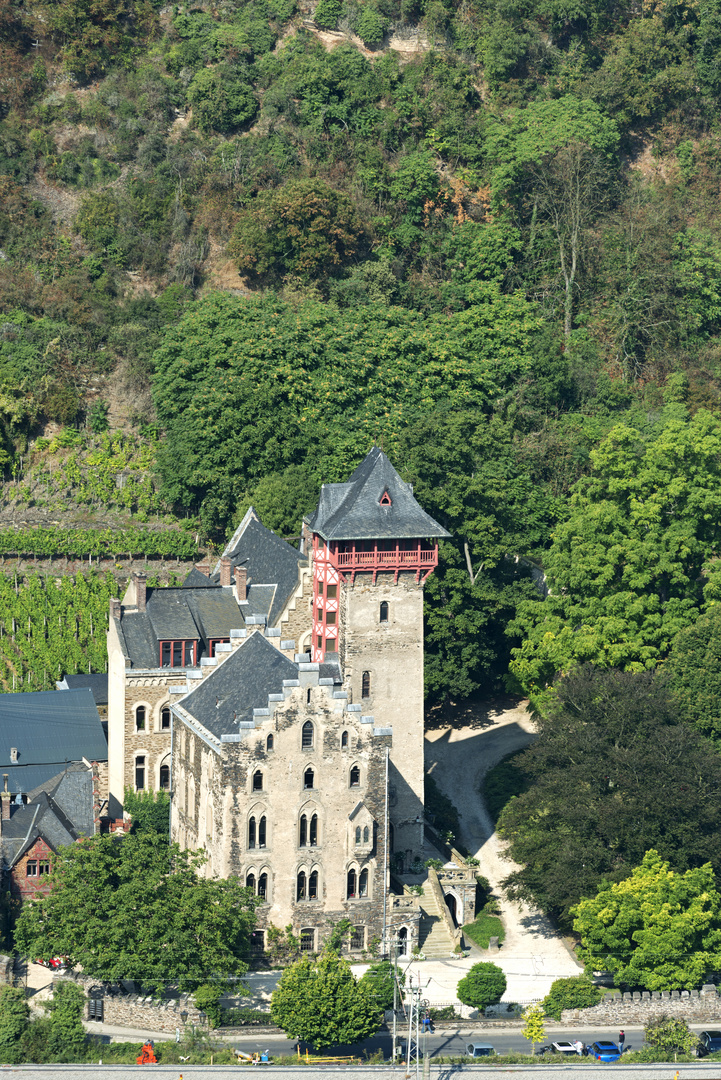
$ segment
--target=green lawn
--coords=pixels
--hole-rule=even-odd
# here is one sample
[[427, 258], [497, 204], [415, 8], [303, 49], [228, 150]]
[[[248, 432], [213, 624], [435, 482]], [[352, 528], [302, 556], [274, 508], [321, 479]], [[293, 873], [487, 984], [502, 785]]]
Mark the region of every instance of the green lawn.
[[476, 944], [484, 949], [488, 947], [490, 937], [498, 937], [500, 944], [505, 939], [505, 931], [501, 921], [497, 916], [480, 913], [473, 922], [462, 927], [464, 934]]

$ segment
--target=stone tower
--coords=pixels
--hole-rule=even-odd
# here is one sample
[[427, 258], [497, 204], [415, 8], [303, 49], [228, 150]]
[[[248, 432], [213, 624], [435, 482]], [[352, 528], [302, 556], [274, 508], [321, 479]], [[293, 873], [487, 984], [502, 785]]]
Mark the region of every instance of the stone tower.
[[323, 484], [316, 512], [306, 524], [306, 535], [312, 546], [313, 584], [311, 661], [315, 662], [338, 661], [351, 708], [376, 727], [393, 729], [389, 776], [391, 840], [393, 852], [408, 861], [423, 850], [424, 713], [423, 704], [423, 583], [438, 564], [438, 540], [451, 535], [423, 510], [413, 496], [412, 486], [403, 481], [381, 449], [374, 448], [344, 484]]

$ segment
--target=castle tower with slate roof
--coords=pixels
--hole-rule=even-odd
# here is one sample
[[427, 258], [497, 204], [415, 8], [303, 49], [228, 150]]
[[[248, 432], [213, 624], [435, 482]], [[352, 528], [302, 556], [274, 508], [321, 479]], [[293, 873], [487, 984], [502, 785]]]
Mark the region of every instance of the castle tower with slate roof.
[[299, 551], [264, 527], [249, 509], [212, 573], [198, 566], [180, 589], [146, 589], [143, 581], [134, 581], [123, 602], [111, 601], [109, 726], [111, 788], [121, 799], [123, 786], [168, 787], [171, 791], [171, 836], [184, 847], [205, 849], [208, 876], [237, 876], [261, 898], [255, 944], [262, 950], [267, 926], [293, 927], [304, 951], [315, 951], [339, 918], [351, 919], [351, 950], [365, 950], [387, 930], [412, 947], [418, 943], [419, 912], [411, 897], [389, 896], [389, 859], [407, 866], [423, 849], [423, 583], [438, 563], [438, 541], [449, 534], [421, 508], [384, 453], [374, 447], [345, 484], [323, 485], [316, 513], [305, 522]]

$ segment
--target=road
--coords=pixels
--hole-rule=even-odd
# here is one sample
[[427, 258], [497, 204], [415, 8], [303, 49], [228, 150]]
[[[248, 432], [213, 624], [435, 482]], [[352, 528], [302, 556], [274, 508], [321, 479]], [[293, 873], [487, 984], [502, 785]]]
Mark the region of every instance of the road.
[[[498, 707], [477, 708], [464, 717], [462, 726], [429, 728], [425, 736], [425, 767], [459, 811], [462, 841], [480, 862], [479, 870], [489, 881], [499, 899], [506, 937], [502, 948], [492, 961], [504, 969], [508, 984], [503, 1000], [523, 1002], [544, 997], [555, 979], [579, 974], [582, 970], [543, 914], [537, 910], [507, 901], [500, 888], [500, 883], [516, 866], [504, 856], [504, 848], [480, 796], [480, 788], [486, 771], [510, 753], [528, 745], [534, 738], [531, 720], [524, 703], [514, 705], [511, 701], [498, 703]], [[471, 957], [466, 965], [476, 962], [477, 957]], [[457, 979], [466, 971], [458, 970]]]

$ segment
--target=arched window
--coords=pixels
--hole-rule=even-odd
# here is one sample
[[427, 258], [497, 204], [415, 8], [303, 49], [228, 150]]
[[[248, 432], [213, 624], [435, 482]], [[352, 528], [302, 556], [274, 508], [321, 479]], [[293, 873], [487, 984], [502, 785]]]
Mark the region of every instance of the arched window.
[[312, 722], [308, 721], [303, 724], [302, 731], [302, 749], [309, 749], [313, 747], [314, 741], [314, 730]]
[[306, 846], [307, 842], [307, 818], [305, 814], [303, 814], [300, 819], [299, 828], [299, 846]]
[[141, 705], [137, 707], [135, 713], [136, 731], [144, 731], [146, 724], [146, 707]]
[[379, 621], [382, 623], [387, 623], [388, 619], [389, 607], [388, 602], [384, 601], [380, 605]]
[[347, 876], [347, 897], [348, 899], [356, 897], [357, 881], [357, 875], [355, 869], [349, 869]]
[[371, 676], [369, 671], [364, 671], [362, 675], [362, 684], [361, 695], [363, 699], [370, 697], [371, 687]]
[[263, 775], [261, 770], [256, 770], [253, 775], [252, 786], [252, 791], [263, 791]]
[[144, 754], [135, 758], [135, 784], [136, 790], [140, 791], [145, 789], [145, 764], [146, 760]]
[[159, 788], [162, 790], [169, 790], [170, 786], [170, 765], [161, 765], [159, 771]]
[[363, 841], [366, 845], [369, 841], [369, 829], [366, 825], [363, 829]]
[[254, 874], [250, 873], [246, 875], [246, 887], [250, 889], [255, 893], [255, 878]]
[[296, 897], [298, 901], [305, 900], [306, 898], [306, 873], [302, 871], [297, 874], [297, 895]]
[[253, 850], [256, 846], [256, 820], [254, 816], [249, 819], [248, 828], [248, 848]]
[[368, 895], [368, 869], [363, 869], [359, 876], [359, 897], [365, 897]]
[[350, 769], [349, 780], [349, 786], [351, 787], [360, 786], [360, 769], [356, 764]]
[[318, 897], [318, 872], [314, 870], [309, 874], [308, 897], [311, 900], [316, 900]]
[[312, 768], [308, 768], [304, 774], [304, 787], [306, 790], [313, 789], [314, 785], [314, 773]]
[[310, 821], [309, 840], [310, 846], [317, 846], [318, 842], [318, 818], [317, 814], [313, 814]]
[[309, 687], [306, 692], [306, 703], [309, 704], [311, 703], [311, 688]]
[[161, 711], [161, 730], [170, 730], [171, 726], [171, 711], [169, 706], [164, 706]]
[[259, 820], [258, 831], [258, 848], [266, 848], [266, 818], [264, 814]]
[[258, 896], [264, 899], [268, 898], [267, 897], [268, 877], [267, 873], [263, 872], [259, 877], [258, 882]]
[[341, 738], [341, 748], [348, 748], [348, 731], [343, 731]]
[[399, 956], [407, 956], [408, 952], [408, 931], [406, 927], [401, 927], [398, 933], [398, 944]]
[[266, 750], [269, 751], [273, 750], [274, 746], [274, 737], [272, 733], [268, 734], [266, 742]]
[[355, 832], [355, 842], [356, 844], [360, 844], [361, 840], [361, 827], [357, 825]]
[[212, 840], [213, 834], [214, 817], [213, 812], [213, 808], [211, 804], [208, 804], [206, 808], [206, 837], [208, 840]]

